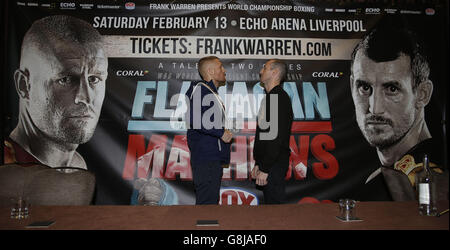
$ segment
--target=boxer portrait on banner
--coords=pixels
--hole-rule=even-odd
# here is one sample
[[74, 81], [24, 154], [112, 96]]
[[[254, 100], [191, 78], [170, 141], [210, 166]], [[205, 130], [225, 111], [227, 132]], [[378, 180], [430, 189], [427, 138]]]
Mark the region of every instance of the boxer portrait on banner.
[[[355, 110], [357, 123], [364, 137], [371, 146], [376, 148], [381, 167], [367, 178], [366, 185], [378, 185], [380, 189], [373, 189], [372, 193], [381, 194], [381, 187], [389, 187], [385, 197], [379, 199], [390, 199], [389, 194], [393, 200], [415, 200], [414, 183], [415, 172], [422, 170], [422, 161], [424, 154], [429, 154], [431, 165], [437, 175], [442, 175], [443, 171], [438, 167], [442, 167], [441, 156], [438, 152], [442, 146], [432, 144], [433, 140], [425, 119], [425, 107], [430, 101], [433, 90], [433, 84], [429, 77], [430, 69], [423, 47], [416, 39], [415, 34], [406, 27], [402, 20], [394, 18], [387, 18], [380, 21], [373, 30], [358, 43], [352, 54], [350, 84]], [[448, 193], [448, 175], [441, 180], [447, 183], [439, 186], [443, 193]]]
[[[108, 59], [104, 49], [103, 38], [88, 22], [77, 18], [65, 15], [56, 15], [43, 18], [34, 22], [24, 36], [21, 49], [20, 66], [14, 73], [15, 88], [19, 97], [19, 122], [4, 142], [5, 163], [30, 164], [42, 164], [53, 168], [66, 167], [89, 169], [82, 155], [77, 152], [78, 146], [89, 141], [93, 135], [97, 125], [104, 100], [108, 73]], [[173, 204], [176, 200], [176, 195], [170, 187], [162, 181], [151, 180], [145, 183], [140, 179], [134, 186], [140, 188], [140, 200]]]
[[53, 167], [71, 167], [88, 169], [84, 159], [76, 150], [79, 145], [88, 142], [93, 135], [98, 122], [105, 94], [106, 82], [108, 74], [108, 59], [103, 48], [102, 37], [90, 24], [77, 18], [62, 15], [48, 17], [35, 21], [24, 37], [21, 49], [20, 66], [14, 73], [15, 86], [19, 97], [19, 120], [17, 125], [5, 142], [5, 163], [38, 163]]

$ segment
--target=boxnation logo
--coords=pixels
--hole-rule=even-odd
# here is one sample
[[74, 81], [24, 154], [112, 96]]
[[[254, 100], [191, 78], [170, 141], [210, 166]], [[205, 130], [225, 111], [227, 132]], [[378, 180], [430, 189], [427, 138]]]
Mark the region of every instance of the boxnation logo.
[[224, 205], [257, 205], [259, 204], [258, 199], [256, 195], [243, 189], [237, 188], [221, 188], [220, 191], [220, 199], [219, 204]]
[[428, 15], [434, 15], [435, 14], [435, 10], [432, 8], [429, 8], [425, 9], [425, 14]]
[[135, 8], [135, 3], [133, 2], [129, 2], [125, 3], [125, 9], [130, 10], [134, 10]]

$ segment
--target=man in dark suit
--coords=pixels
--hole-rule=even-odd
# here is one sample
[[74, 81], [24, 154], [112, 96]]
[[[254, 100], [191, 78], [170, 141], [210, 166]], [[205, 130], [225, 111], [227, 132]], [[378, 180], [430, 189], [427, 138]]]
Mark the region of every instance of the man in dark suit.
[[266, 62], [260, 73], [260, 84], [264, 87], [266, 95], [262, 101], [258, 114], [258, 118], [253, 153], [255, 162], [255, 166], [252, 171], [252, 177], [256, 179], [256, 184], [263, 187], [264, 201], [265, 204], [280, 204], [285, 202], [285, 178], [289, 165], [290, 150], [289, 143], [293, 118], [293, 114], [291, 101], [288, 95], [283, 89], [281, 84], [286, 73], [286, 65], [281, 61], [276, 59], [272, 59]]
[[187, 114], [186, 120], [188, 124], [187, 137], [187, 141], [190, 152], [191, 160], [191, 164], [197, 205], [208, 204], [218, 204], [219, 201], [221, 181], [223, 173], [223, 166], [227, 166], [230, 161], [230, 147], [233, 134], [229, 130], [225, 129], [225, 106], [218, 94], [218, 87], [225, 85], [226, 79], [226, 71], [221, 61], [216, 56], [210, 56], [199, 59], [198, 69], [202, 80], [198, 82], [193, 82], [186, 93], [189, 100], [189, 110]]

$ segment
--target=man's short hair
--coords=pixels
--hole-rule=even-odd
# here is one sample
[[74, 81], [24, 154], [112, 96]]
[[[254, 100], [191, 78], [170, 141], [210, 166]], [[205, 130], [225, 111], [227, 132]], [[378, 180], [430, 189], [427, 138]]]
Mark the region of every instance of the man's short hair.
[[208, 62], [215, 60], [219, 60], [219, 58], [215, 56], [208, 56], [200, 59], [198, 65], [198, 70], [200, 75], [202, 79], [204, 79], [206, 71], [206, 68], [205, 68]]
[[413, 88], [415, 89], [420, 83], [428, 80], [430, 72], [429, 66], [425, 54], [424, 48], [420, 43], [416, 36], [407, 26], [403, 19], [391, 17], [381, 20], [357, 45], [354, 49], [351, 56], [351, 74], [353, 74], [353, 65], [357, 52], [360, 50], [373, 61], [378, 62], [384, 62], [396, 60], [401, 54], [411, 57], [411, 69], [414, 80]]
[[276, 68], [277, 69], [279, 70], [280, 82], [281, 83], [283, 82], [286, 76], [287, 71], [287, 67], [285, 63], [282, 60], [278, 59], [272, 59], [269, 61], [273, 62], [271, 64], [271, 68], [272, 70]]
[[25, 35], [22, 45], [22, 54], [27, 48], [36, 47], [41, 51], [46, 52], [53, 49], [52, 46], [54, 41], [69, 41], [81, 44], [92, 43], [102, 43], [102, 37], [98, 31], [92, 27], [92, 25], [85, 21], [77, 18], [65, 15], [56, 15], [50, 16], [35, 21]]

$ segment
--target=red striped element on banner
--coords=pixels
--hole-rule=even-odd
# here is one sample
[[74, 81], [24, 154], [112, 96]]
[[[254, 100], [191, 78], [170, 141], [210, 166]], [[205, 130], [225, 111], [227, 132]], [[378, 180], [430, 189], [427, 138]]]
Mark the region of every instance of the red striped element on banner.
[[[331, 121], [300, 121], [302, 122], [297, 121], [292, 123], [292, 127], [291, 132], [294, 133], [328, 133], [332, 131]], [[239, 132], [244, 133], [254, 133], [256, 129], [256, 122], [247, 122], [245, 123], [244, 124], [244, 128]]]

